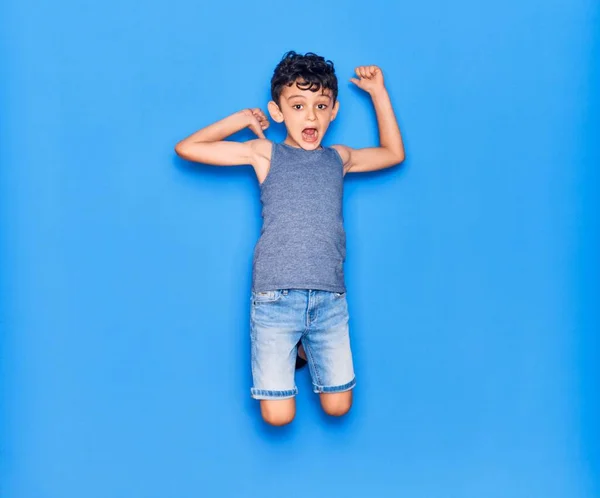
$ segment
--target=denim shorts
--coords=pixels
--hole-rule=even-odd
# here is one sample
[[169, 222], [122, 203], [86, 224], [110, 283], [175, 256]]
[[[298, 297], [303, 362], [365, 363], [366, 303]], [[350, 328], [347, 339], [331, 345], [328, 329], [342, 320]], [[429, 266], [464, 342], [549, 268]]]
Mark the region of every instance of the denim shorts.
[[293, 289], [277, 289], [264, 292], [251, 292], [251, 357], [253, 384], [251, 394], [254, 399], [282, 399], [294, 397], [298, 391], [294, 381], [297, 344], [301, 340], [305, 351], [315, 393], [331, 393], [347, 391], [355, 387], [355, 382], [348, 326], [349, 318], [346, 293], [317, 290]]

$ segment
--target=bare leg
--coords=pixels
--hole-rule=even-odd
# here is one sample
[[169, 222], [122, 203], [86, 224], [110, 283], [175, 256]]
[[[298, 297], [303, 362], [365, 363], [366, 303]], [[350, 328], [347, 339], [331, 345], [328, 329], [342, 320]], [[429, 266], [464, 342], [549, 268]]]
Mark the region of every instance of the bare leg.
[[268, 423], [275, 426], [282, 426], [290, 423], [294, 419], [295, 413], [295, 398], [286, 398], [288, 399], [276, 400], [261, 400], [260, 403], [262, 418]]
[[[321, 393], [320, 396], [321, 406], [326, 413], [332, 416], [343, 416], [350, 410], [352, 403], [352, 390], [336, 393]], [[306, 354], [301, 342], [298, 347], [298, 356], [306, 361]]]
[[320, 396], [321, 405], [324, 411], [329, 415], [338, 417], [346, 414], [350, 410], [352, 403], [352, 390], [336, 393], [321, 393]]

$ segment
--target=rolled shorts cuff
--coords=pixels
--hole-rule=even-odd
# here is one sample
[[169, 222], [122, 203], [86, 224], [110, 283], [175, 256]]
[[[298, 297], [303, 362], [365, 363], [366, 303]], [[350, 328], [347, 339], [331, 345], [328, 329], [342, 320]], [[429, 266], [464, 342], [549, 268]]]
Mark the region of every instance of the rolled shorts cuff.
[[267, 390], [251, 388], [251, 394], [252, 398], [260, 400], [275, 400], [292, 398], [298, 394], [298, 390], [295, 386], [292, 390]]
[[356, 384], [356, 380], [354, 377], [351, 381], [345, 384], [337, 386], [320, 386], [313, 383], [313, 392], [318, 394], [323, 393], [333, 393], [342, 392], [350, 390], [354, 388]]

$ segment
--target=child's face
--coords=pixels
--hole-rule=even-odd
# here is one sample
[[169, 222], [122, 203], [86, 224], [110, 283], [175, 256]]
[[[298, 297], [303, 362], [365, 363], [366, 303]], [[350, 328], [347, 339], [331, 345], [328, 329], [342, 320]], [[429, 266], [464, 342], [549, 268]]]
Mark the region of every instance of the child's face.
[[269, 110], [273, 119], [277, 122], [283, 122], [287, 129], [286, 144], [308, 150], [314, 150], [320, 147], [321, 142], [331, 122], [335, 119], [339, 106], [339, 102], [333, 103], [332, 92], [326, 88], [315, 92], [308, 90], [301, 90], [295, 83], [293, 85], [284, 87], [281, 94], [279, 107], [275, 102], [269, 102]]

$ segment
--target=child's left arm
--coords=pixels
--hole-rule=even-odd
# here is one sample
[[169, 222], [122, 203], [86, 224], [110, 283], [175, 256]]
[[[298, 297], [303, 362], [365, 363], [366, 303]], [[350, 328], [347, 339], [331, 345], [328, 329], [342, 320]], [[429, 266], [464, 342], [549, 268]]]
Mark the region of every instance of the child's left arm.
[[386, 168], [401, 163], [405, 157], [403, 142], [399, 128], [388, 93], [385, 87], [381, 69], [376, 66], [362, 66], [356, 68], [356, 75], [360, 78], [354, 78], [350, 80], [360, 88], [370, 94], [375, 109], [378, 125], [380, 146], [375, 147], [356, 149], [341, 145], [333, 146], [340, 154], [344, 163], [344, 174], [348, 172], [367, 172]]

